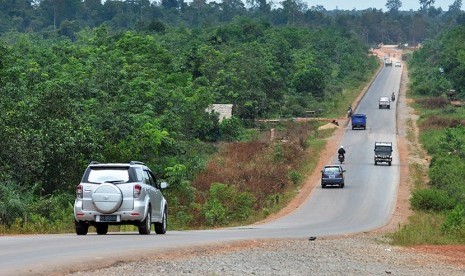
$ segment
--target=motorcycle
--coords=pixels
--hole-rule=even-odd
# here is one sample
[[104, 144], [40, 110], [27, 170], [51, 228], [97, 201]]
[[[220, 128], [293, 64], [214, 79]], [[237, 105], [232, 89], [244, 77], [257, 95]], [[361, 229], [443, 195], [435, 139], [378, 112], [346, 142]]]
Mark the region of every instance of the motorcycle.
[[343, 154], [339, 154], [338, 157], [339, 162], [342, 164], [343, 163], [345, 158]]
[[393, 92], [391, 96], [391, 101], [395, 101], [395, 93]]
[[347, 112], [347, 117], [350, 118], [352, 117], [353, 113], [352, 109], [349, 109]]

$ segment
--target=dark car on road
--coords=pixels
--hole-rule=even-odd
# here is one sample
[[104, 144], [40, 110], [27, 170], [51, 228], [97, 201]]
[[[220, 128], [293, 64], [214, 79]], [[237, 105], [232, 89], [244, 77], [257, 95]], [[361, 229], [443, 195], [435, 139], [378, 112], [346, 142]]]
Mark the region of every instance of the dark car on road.
[[390, 166], [391, 166], [392, 160], [392, 153], [393, 151], [392, 146], [392, 142], [375, 142], [374, 155], [374, 164], [378, 166], [378, 163], [386, 163]]
[[343, 169], [341, 165], [326, 165], [321, 172], [322, 173], [321, 184], [322, 188], [326, 188], [328, 186], [337, 186], [341, 188], [345, 187], [344, 186], [344, 174], [345, 170]]

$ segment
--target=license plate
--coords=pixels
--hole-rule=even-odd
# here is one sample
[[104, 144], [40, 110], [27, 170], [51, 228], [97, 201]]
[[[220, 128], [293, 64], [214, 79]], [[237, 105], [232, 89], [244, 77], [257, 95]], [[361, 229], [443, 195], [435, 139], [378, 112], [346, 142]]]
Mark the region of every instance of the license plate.
[[119, 220], [118, 221], [118, 216], [116, 215], [101, 215], [97, 216], [97, 222], [118, 222]]

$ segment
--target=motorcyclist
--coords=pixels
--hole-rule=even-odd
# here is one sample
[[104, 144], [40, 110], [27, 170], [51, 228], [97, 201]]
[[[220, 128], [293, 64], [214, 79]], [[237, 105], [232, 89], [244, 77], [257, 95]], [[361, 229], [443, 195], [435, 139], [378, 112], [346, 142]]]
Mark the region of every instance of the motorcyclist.
[[338, 150], [338, 156], [341, 156], [341, 154], [343, 158], [345, 158], [345, 154], [346, 152], [342, 145], [341, 145], [339, 149]]
[[348, 118], [349, 117], [351, 117], [353, 112], [352, 108], [350, 105], [347, 111]]

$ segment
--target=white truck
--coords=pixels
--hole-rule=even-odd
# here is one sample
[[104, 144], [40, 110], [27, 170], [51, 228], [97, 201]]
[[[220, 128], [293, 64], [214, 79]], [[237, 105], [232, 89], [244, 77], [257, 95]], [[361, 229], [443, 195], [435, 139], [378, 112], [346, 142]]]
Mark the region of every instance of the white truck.
[[384, 108], [390, 109], [390, 98], [388, 97], [380, 97], [379, 102], [379, 109]]

